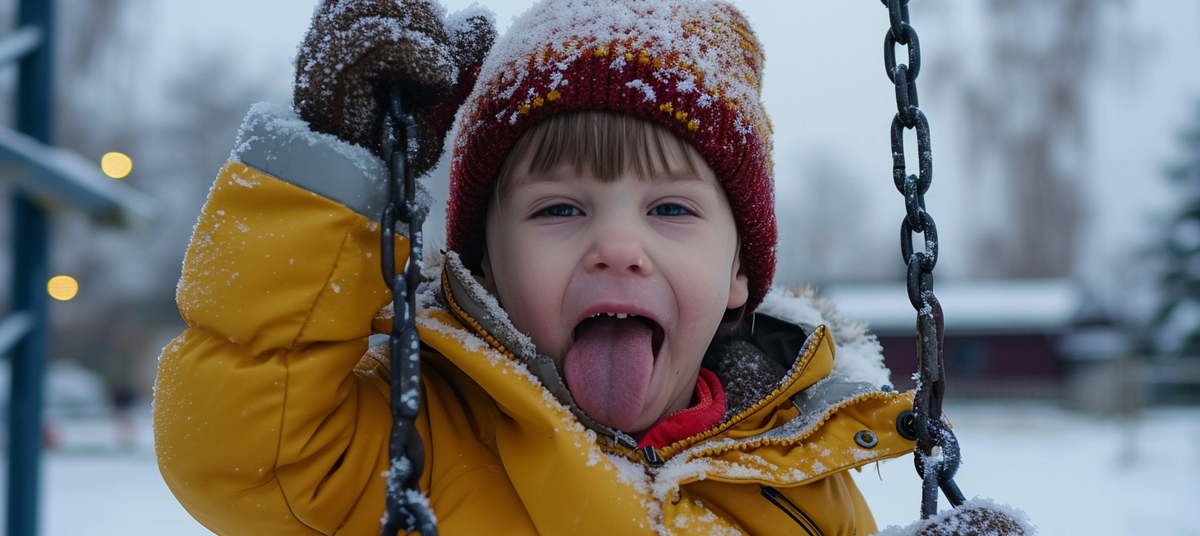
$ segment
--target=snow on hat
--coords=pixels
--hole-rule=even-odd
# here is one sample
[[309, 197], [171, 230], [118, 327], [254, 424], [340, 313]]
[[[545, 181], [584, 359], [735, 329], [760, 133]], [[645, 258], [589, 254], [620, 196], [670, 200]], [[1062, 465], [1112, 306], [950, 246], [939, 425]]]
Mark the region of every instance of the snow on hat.
[[748, 313], [764, 298], [774, 274], [777, 243], [771, 153], [771, 127], [760, 100], [763, 60], [762, 47], [743, 15], [727, 3], [709, 0], [544, 0], [516, 19], [507, 34], [497, 42], [483, 63], [474, 90], [458, 113], [447, 213], [447, 248], [458, 253], [467, 267], [477, 270], [483, 257], [486, 214], [500, 168], [517, 138], [532, 125], [550, 116], [571, 111], [606, 110], [648, 120], [662, 126], [693, 145], [712, 168], [728, 196], [741, 241], [741, 265], [749, 280]]

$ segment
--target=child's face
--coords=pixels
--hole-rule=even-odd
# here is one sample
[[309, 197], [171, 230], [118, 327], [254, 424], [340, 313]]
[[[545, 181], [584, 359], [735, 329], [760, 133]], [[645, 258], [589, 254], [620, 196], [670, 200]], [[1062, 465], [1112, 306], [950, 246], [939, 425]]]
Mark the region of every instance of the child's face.
[[666, 154], [668, 168], [645, 179], [630, 170], [608, 184], [564, 165], [544, 174], [532, 174], [519, 165], [488, 211], [483, 284], [497, 295], [516, 328], [529, 335], [540, 351], [555, 360], [580, 408], [601, 423], [637, 435], [667, 415], [690, 406], [701, 360], [727, 309], [742, 307], [748, 296], [747, 277], [739, 273], [738, 238], [730, 206], [712, 171], [700, 161], [693, 173], [681, 159], [687, 156]]

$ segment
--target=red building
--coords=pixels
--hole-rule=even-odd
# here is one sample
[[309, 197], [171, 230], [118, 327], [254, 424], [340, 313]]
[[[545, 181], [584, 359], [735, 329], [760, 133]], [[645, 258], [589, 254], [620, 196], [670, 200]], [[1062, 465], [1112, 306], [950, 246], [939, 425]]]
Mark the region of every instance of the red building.
[[[1064, 354], [1063, 338], [1071, 333], [1083, 305], [1084, 293], [1078, 285], [1068, 280], [1012, 280], [981, 282], [938, 282], [934, 290], [943, 308], [945, 321], [944, 358], [947, 374], [947, 395], [962, 397], [1019, 397], [1062, 398], [1070, 358]], [[901, 390], [914, 387], [913, 375], [917, 370], [916, 317], [903, 283], [870, 285], [839, 285], [820, 290], [819, 295], [833, 302], [844, 316], [866, 323], [881, 342], [894, 385]]]

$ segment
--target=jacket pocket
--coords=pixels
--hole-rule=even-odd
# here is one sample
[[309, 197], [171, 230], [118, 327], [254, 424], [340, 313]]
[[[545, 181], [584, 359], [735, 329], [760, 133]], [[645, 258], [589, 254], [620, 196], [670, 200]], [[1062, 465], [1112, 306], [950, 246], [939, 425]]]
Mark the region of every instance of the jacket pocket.
[[764, 497], [774, 505], [786, 514], [803, 529], [808, 536], [825, 536], [808, 515], [801, 509], [775, 488], [763, 485], [761, 488], [761, 492]]

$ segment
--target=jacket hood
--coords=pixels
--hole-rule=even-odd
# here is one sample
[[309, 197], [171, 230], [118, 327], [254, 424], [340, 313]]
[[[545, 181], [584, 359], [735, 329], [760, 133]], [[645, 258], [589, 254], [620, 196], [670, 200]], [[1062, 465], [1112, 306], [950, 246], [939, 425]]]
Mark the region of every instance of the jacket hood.
[[[480, 286], [452, 253], [443, 258], [428, 259], [417, 322], [423, 344], [432, 351], [423, 352], [423, 364], [453, 387], [452, 396], [471, 403], [467, 423], [475, 438], [498, 457], [523, 495], [543, 497], [549, 504], [523, 499], [531, 515], [577, 520], [593, 514], [562, 510], [555, 498], [566, 496], [631, 498], [584, 503], [605, 511], [606, 524], [626, 520], [632, 533], [650, 527], [659, 533], [674, 533], [680, 522], [690, 527], [704, 519], [721, 524], [701, 501], [683, 498], [702, 496], [725, 485], [751, 485], [756, 497], [760, 485], [802, 493], [848, 479], [839, 478], [845, 470], [910, 453], [915, 444], [901, 435], [895, 424], [912, 405], [912, 392], [898, 394], [877, 380], [885, 377], [876, 343], [863, 330], [834, 334], [832, 326], [844, 326], [803, 294], [776, 293], [774, 297], [789, 305], [767, 310], [800, 313], [822, 324], [791, 322], [764, 314], [745, 320], [738, 329], [752, 333], [748, 341], [736, 331], [726, 334], [755, 348], [758, 358], [779, 363], [780, 349], [795, 353], [765, 394], [745, 398], [746, 402], [729, 410], [721, 425], [663, 448], [637, 448], [632, 437], [597, 424], [578, 408], [550, 359], [537, 353], [530, 339], [517, 331], [494, 299]], [[833, 343], [839, 337], [858, 350], [877, 348], [859, 356], [862, 366], [836, 366]], [[387, 313], [378, 318], [377, 329], [387, 328]]]
[[[686, 451], [694, 457], [704, 451], [702, 442], [732, 434], [740, 438], [724, 440], [723, 447], [802, 438], [823, 421], [824, 416], [851, 400], [888, 395], [892, 390], [878, 340], [863, 325], [844, 318], [827, 302], [816, 298], [810, 290], [791, 291], [776, 289], [769, 294], [758, 311], [737, 324], [724, 326], [705, 357], [705, 366], [718, 374], [729, 401], [724, 422], [704, 433], [661, 450], [658, 454], [665, 459]], [[424, 288], [421, 308], [445, 310], [496, 351], [516, 362], [560, 404], [588, 429], [597, 434], [607, 451], [630, 453], [637, 447], [636, 438], [597, 422], [579, 407], [551, 358], [539, 353], [530, 338], [516, 329], [499, 303], [478, 283], [453, 251], [440, 258], [428, 259], [426, 275], [431, 277]], [[837, 360], [832, 357], [835, 344], [838, 348]]]

